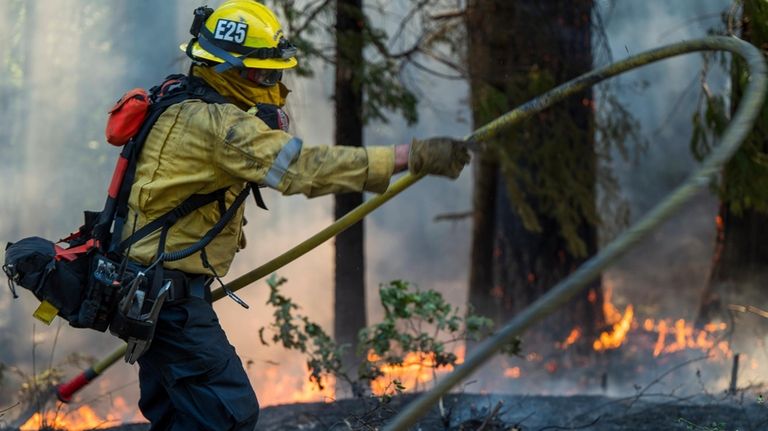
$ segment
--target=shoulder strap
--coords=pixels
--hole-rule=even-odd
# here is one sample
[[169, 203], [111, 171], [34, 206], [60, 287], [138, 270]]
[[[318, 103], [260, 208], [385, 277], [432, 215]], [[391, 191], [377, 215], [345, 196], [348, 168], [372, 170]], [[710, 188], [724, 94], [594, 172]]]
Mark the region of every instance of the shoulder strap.
[[226, 99], [204, 83], [200, 78], [181, 75], [171, 75], [159, 86], [154, 87], [149, 91], [152, 102], [148, 115], [135, 137], [127, 144], [122, 153], [128, 161], [128, 169], [122, 182], [117, 198], [117, 217], [125, 217], [127, 213], [127, 202], [134, 179], [138, 157], [148, 136], [156, 122], [168, 107], [192, 99], [199, 99], [209, 103], [229, 103]]
[[[229, 103], [227, 99], [205, 84], [202, 79], [183, 75], [169, 75], [162, 84], [154, 87], [150, 91], [150, 98], [152, 102], [146, 119], [137, 133], [126, 145], [120, 155], [121, 159], [125, 159], [128, 164], [115, 196], [114, 211], [113, 215], [105, 214], [104, 218], [108, 218], [110, 222], [114, 219], [114, 225], [112, 232], [119, 236], [122, 231], [128, 211], [128, 202], [130, 191], [134, 181], [138, 158], [145, 142], [155, 123], [168, 107], [192, 99], [198, 99], [208, 103]], [[109, 248], [110, 252], [120, 253], [118, 240], [112, 240]]]
[[193, 194], [176, 207], [157, 219], [150, 222], [124, 240], [118, 241], [127, 217], [129, 196], [135, 177], [136, 167], [143, 145], [157, 120], [169, 106], [191, 99], [198, 99], [208, 103], [231, 103], [199, 78], [180, 75], [171, 75], [160, 85], [150, 89], [151, 106], [146, 119], [137, 133], [122, 150], [119, 160], [126, 164], [123, 176], [116, 180], [113, 176], [113, 183], [110, 187], [110, 196], [99, 220], [108, 220], [107, 230], [114, 220], [113, 234], [117, 237], [107, 239], [104, 244], [109, 243], [109, 252], [120, 256], [133, 244], [159, 229], [163, 229], [163, 239], [169, 228], [179, 219], [208, 204], [218, 201], [221, 213], [219, 221], [196, 243], [183, 250], [165, 254], [163, 241], [160, 242], [157, 259], [165, 261], [178, 260], [193, 254], [206, 246], [229, 222], [250, 191], [259, 207], [267, 209], [257, 184], [249, 183], [235, 199], [229, 208], [224, 208], [224, 195], [227, 189], [222, 189], [203, 195]]
[[[227, 189], [220, 189], [211, 193], [205, 194], [196, 194], [191, 196], [174, 208], [136, 231], [118, 245], [115, 251], [122, 254], [126, 249], [139, 240], [165, 226], [174, 224], [176, 221], [198, 209], [212, 202], [223, 201], [225, 193]], [[221, 215], [225, 214], [222, 210]]]

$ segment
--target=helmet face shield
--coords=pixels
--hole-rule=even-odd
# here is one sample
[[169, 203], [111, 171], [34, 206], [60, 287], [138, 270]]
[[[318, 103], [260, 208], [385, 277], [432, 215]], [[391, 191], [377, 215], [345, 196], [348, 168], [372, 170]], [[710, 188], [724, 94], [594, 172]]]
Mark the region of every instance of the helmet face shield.
[[247, 68], [241, 70], [240, 74], [243, 78], [255, 83], [260, 86], [266, 87], [270, 87], [275, 85], [282, 80], [283, 69], [267, 69]]

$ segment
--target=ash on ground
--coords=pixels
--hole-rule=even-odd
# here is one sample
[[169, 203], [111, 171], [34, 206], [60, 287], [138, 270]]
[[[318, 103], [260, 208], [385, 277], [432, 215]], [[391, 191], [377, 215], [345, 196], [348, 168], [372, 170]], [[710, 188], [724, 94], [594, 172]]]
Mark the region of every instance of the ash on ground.
[[[425, 431], [457, 431], [461, 430], [504, 431], [590, 430], [599, 431], [690, 430], [715, 431], [755, 431], [768, 429], [768, 408], [759, 394], [740, 393], [734, 396], [699, 396], [691, 398], [681, 398], [671, 394], [650, 394], [621, 398], [611, 398], [600, 396], [547, 396], [452, 394], [444, 398], [441, 406], [436, 406], [411, 429]], [[415, 395], [394, 397], [388, 404], [382, 404], [376, 398], [340, 400], [332, 403], [293, 404], [263, 408], [256, 431], [378, 430], [408, 403], [414, 399]], [[116, 431], [145, 431], [149, 426], [133, 424], [109, 429]]]
[[[678, 399], [671, 395], [660, 396], [654, 402], [650, 396], [616, 399], [599, 396], [576, 396], [564, 397], [542, 396], [508, 396], [465, 394], [454, 394], [443, 399], [443, 409], [437, 406], [412, 429], [425, 431], [464, 430], [573, 430], [582, 429], [602, 431], [645, 430], [768, 430], [768, 409], [758, 398], [732, 397], [716, 401], [711, 399]], [[412, 400], [413, 395], [393, 399], [388, 405], [381, 406], [374, 400], [343, 400], [329, 404], [325, 403], [277, 406], [264, 409], [257, 429], [261, 431], [324, 430], [369, 430], [378, 429], [408, 402]]]

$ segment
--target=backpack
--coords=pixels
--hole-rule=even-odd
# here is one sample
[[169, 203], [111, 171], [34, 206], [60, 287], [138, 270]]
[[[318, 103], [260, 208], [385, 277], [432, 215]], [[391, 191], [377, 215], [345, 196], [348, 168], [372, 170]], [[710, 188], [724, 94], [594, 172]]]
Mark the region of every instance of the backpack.
[[[202, 250], [205, 263], [204, 248], [228, 224], [251, 190], [258, 206], [266, 209], [257, 184], [249, 183], [228, 208], [223, 208], [225, 188], [203, 195], [192, 195], [175, 208], [120, 241], [128, 210], [128, 200], [142, 146], [158, 118], [170, 106], [193, 98], [209, 103], [231, 103], [198, 78], [181, 75], [169, 75], [162, 84], [147, 91], [140, 89], [131, 90], [122, 97], [109, 112], [106, 134], [109, 143], [122, 147], [108, 190], [106, 201], [101, 211], [84, 211], [84, 224], [75, 232], [55, 243], [41, 237], [28, 237], [7, 245], [3, 270], [7, 276], [14, 299], [18, 297], [15, 285], [30, 290], [41, 303], [33, 315], [48, 325], [58, 315], [75, 327], [91, 328], [103, 332], [107, 329], [124, 339], [136, 336], [136, 328], [126, 327], [125, 314], [130, 304], [124, 305], [126, 295], [136, 293], [137, 271], [129, 265], [126, 252], [134, 242], [162, 228], [151, 290], [157, 292], [163, 280], [162, 262], [180, 260]], [[196, 243], [184, 249], [168, 253], [164, 250], [165, 236], [175, 221], [212, 202], [218, 202], [221, 209], [219, 221]], [[284, 128], [286, 118], [281, 109], [273, 105], [257, 105], [257, 116], [274, 129]], [[134, 316], [147, 316], [141, 304]], [[119, 303], [124, 318], [117, 320]], [[163, 300], [154, 299], [157, 312]]]

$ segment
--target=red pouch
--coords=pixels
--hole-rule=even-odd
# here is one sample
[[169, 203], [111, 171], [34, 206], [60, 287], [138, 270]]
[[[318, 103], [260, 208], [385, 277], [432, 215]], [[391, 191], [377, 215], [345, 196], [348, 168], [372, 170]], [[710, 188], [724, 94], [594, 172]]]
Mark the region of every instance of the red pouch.
[[105, 132], [107, 141], [114, 146], [123, 146], [138, 132], [148, 113], [150, 103], [147, 91], [141, 88], [136, 88], [124, 94], [121, 98], [110, 110]]

